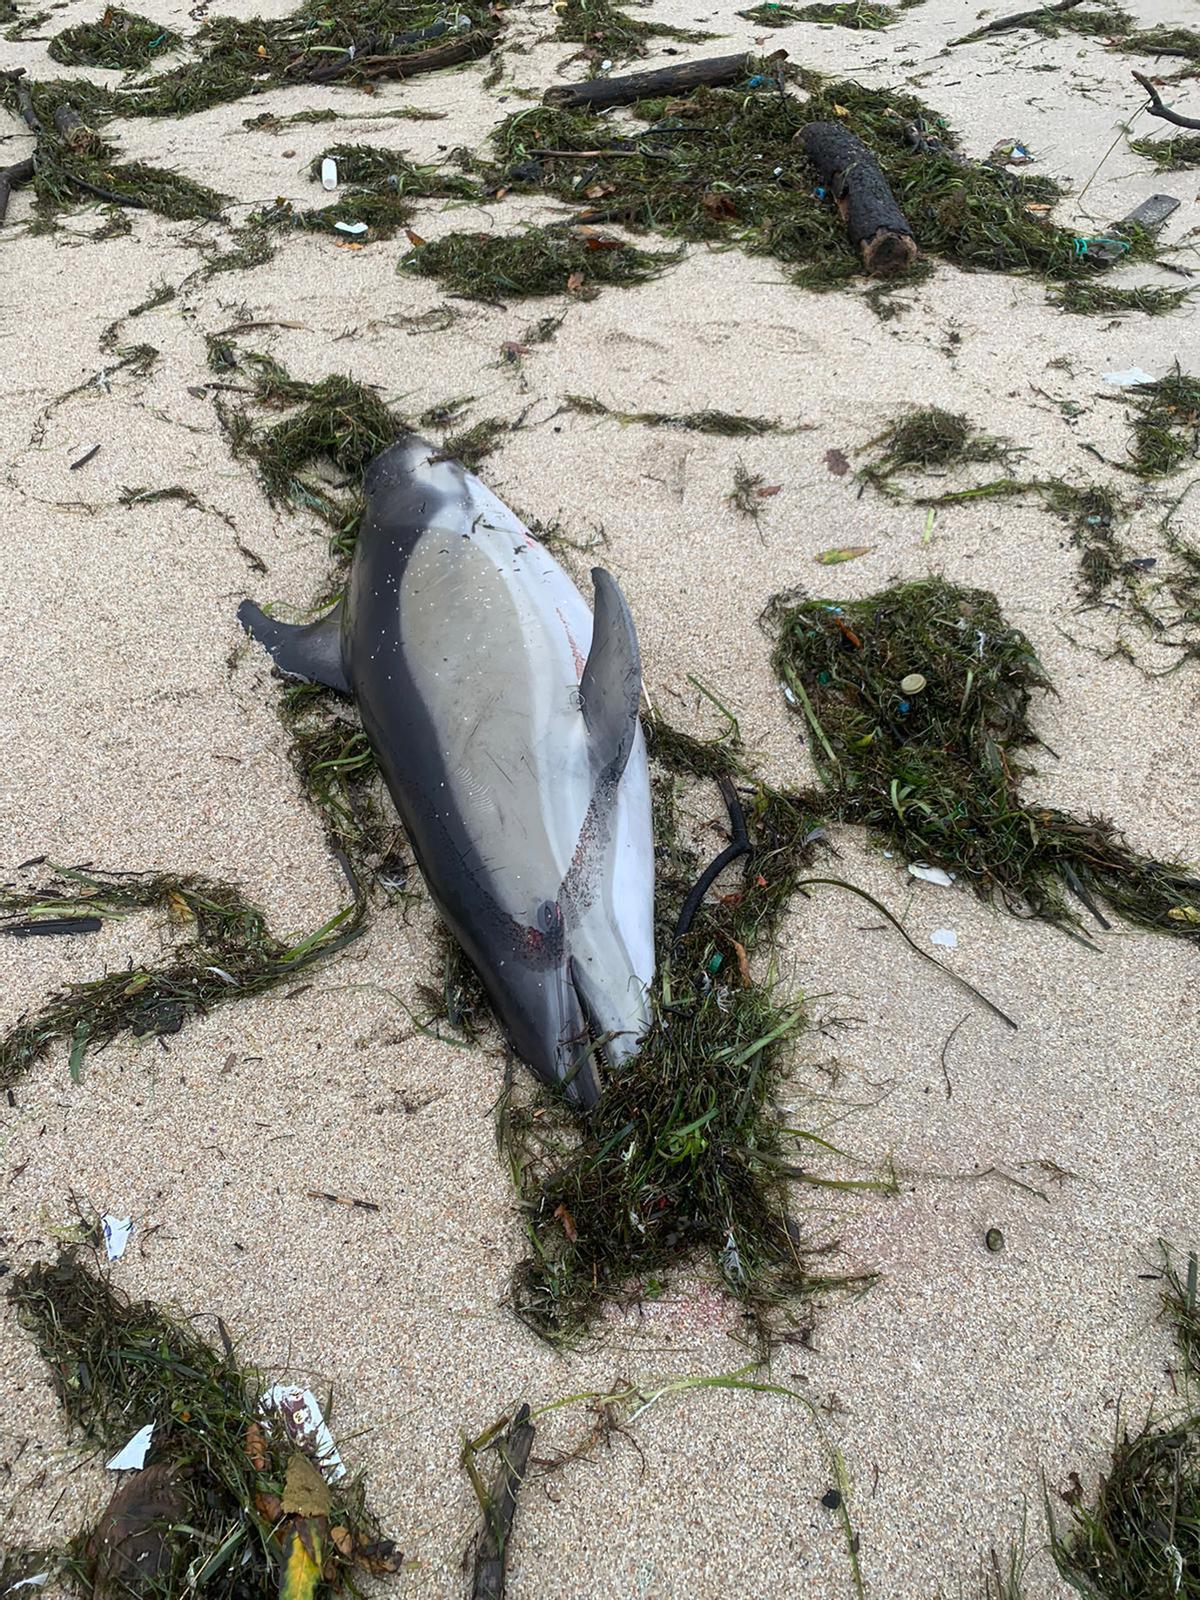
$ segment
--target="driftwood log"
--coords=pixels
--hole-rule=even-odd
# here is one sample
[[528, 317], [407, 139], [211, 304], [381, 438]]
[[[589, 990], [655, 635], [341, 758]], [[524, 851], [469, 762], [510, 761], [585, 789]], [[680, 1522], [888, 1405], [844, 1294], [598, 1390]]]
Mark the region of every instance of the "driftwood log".
[[1083, 0], [1059, 0], [1055, 5], [1043, 6], [998, 18], [966, 35], [949, 41], [948, 48], [979, 40], [991, 35], [1023, 27], [1055, 15], [1070, 11], [1081, 4]]
[[[543, 103], [551, 106], [592, 110], [635, 103], [640, 100], [684, 93], [702, 86], [715, 87], [731, 84], [753, 75], [762, 58], [743, 53], [690, 62], [620, 76], [594, 79], [575, 84], [554, 85], [543, 93]], [[780, 51], [765, 60], [769, 62], [783, 58], [787, 52]]]
[[498, 1447], [501, 1465], [488, 1505], [484, 1509], [483, 1523], [476, 1550], [471, 1600], [504, 1600], [507, 1571], [507, 1554], [518, 1494], [526, 1472], [535, 1432], [528, 1405], [524, 1404], [519, 1409]]
[[297, 71], [296, 76], [305, 81], [320, 83], [332, 82], [351, 73], [370, 79], [389, 77], [406, 78], [460, 64], [487, 54], [494, 47], [493, 35], [483, 30], [472, 30], [421, 51], [396, 53], [397, 47], [424, 34], [437, 37], [431, 30], [413, 30], [411, 36], [400, 34], [387, 38], [366, 38], [331, 63], [319, 65], [308, 71]]
[[1161, 118], [1171, 124], [1185, 129], [1200, 130], [1200, 119], [1190, 118], [1174, 111], [1164, 104], [1155, 86], [1148, 77], [1134, 70], [1132, 76], [1146, 92], [1150, 99], [1150, 104], [1146, 109], [1149, 114]]
[[898, 275], [911, 267], [919, 254], [912, 229], [897, 204], [886, 179], [869, 149], [853, 134], [838, 124], [817, 122], [806, 125], [799, 136], [806, 155], [836, 203], [846, 227], [851, 244], [858, 250], [868, 273], [882, 277]]
[[0, 171], [0, 223], [5, 220], [12, 190], [33, 180], [35, 169], [33, 156]]

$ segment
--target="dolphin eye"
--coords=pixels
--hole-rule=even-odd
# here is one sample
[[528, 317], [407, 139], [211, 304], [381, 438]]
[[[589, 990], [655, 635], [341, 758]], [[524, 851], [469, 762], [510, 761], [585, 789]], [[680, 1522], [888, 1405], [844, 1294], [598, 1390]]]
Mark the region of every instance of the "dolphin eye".
[[539, 907], [536, 916], [537, 926], [545, 933], [550, 933], [557, 928], [561, 920], [561, 912], [557, 903], [546, 901]]

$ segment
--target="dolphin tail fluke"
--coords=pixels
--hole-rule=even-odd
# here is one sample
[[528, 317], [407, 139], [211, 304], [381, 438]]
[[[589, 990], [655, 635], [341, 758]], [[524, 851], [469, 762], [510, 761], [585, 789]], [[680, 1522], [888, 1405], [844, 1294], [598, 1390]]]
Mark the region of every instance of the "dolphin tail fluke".
[[640, 654], [631, 612], [615, 579], [601, 567], [592, 570], [595, 597], [592, 643], [580, 684], [580, 695], [591, 747], [593, 772], [604, 772], [613, 780], [621, 778], [636, 736], [641, 688]]
[[341, 604], [317, 622], [306, 625], [293, 625], [282, 623], [268, 616], [254, 603], [247, 600], [238, 609], [238, 620], [251, 636], [265, 647], [281, 671], [290, 676], [321, 684], [347, 695], [352, 692], [343, 664], [341, 648]]

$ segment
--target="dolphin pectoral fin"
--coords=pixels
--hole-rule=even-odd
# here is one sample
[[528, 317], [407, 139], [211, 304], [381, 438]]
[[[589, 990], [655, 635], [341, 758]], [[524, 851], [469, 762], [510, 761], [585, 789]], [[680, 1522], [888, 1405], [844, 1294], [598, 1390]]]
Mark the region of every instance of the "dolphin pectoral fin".
[[281, 671], [288, 675], [324, 685], [346, 695], [353, 693], [343, 665], [341, 650], [341, 603], [317, 622], [306, 625], [289, 625], [271, 618], [252, 602], [247, 600], [238, 608], [238, 620], [251, 636], [265, 647]]
[[637, 731], [641, 681], [640, 654], [632, 616], [616, 580], [601, 567], [592, 570], [595, 598], [592, 642], [580, 684], [580, 696], [592, 754], [593, 772], [607, 771], [614, 780], [622, 775]]

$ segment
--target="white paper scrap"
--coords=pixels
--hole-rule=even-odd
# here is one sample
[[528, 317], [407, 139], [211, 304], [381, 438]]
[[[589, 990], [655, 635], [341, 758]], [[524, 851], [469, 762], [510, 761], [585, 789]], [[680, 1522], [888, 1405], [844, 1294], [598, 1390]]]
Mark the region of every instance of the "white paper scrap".
[[154, 1430], [154, 1424], [150, 1423], [141, 1428], [128, 1442], [124, 1447], [106, 1462], [107, 1469], [119, 1471], [141, 1470], [144, 1465]]
[[945, 887], [951, 887], [954, 881], [953, 877], [940, 867], [932, 867], [922, 863], [913, 863], [908, 866], [909, 874], [922, 881]]
[[933, 931], [931, 937], [932, 943], [936, 946], [950, 950], [957, 950], [957, 935], [954, 929], [940, 928]]
[[119, 1260], [124, 1252], [132, 1230], [132, 1219], [128, 1217], [122, 1218], [106, 1213], [101, 1219], [107, 1256], [110, 1261]]
[[1119, 386], [1129, 386], [1142, 383], [1150, 383], [1154, 381], [1151, 375], [1140, 368], [1135, 367], [1122, 371], [1114, 371], [1103, 375], [1103, 382]]

